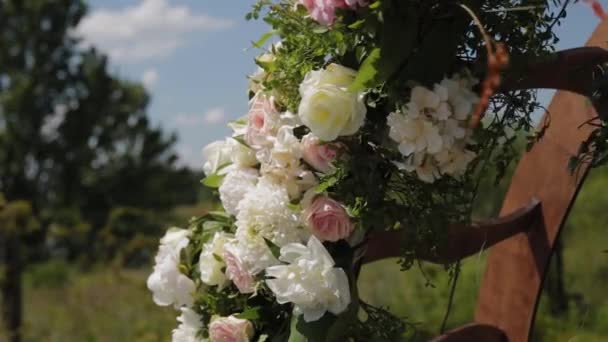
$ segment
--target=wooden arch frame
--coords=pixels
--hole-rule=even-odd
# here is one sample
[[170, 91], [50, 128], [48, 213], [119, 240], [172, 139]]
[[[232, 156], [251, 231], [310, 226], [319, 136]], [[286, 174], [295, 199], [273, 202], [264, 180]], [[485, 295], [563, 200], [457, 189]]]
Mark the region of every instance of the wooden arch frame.
[[[491, 246], [486, 270], [479, 294], [475, 316], [475, 322], [436, 338], [434, 342], [495, 341], [523, 342], [529, 340], [545, 275], [556, 241], [590, 166], [584, 164], [573, 174], [568, 168], [570, 157], [577, 155], [581, 143], [589, 137], [594, 128], [583, 124], [600, 113], [608, 113], [608, 103], [600, 103], [595, 111], [589, 104], [587, 97], [591, 91], [593, 72], [598, 65], [608, 61], [608, 19], [598, 26], [584, 48], [561, 51], [543, 61], [529, 66], [525, 79], [512, 79], [505, 82], [503, 91], [538, 88], [559, 89], [541, 121], [541, 126], [546, 128], [542, 139], [524, 154], [517, 167], [502, 207], [500, 219], [478, 225], [470, 229], [450, 227], [448, 248], [440, 257], [429, 261], [446, 262], [462, 259]], [[399, 255], [399, 238], [393, 233], [385, 233], [370, 238], [365, 263]]]

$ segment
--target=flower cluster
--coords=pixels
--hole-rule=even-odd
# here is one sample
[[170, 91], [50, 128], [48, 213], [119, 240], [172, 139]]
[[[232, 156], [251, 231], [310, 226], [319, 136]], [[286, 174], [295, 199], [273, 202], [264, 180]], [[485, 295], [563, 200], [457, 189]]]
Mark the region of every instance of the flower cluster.
[[[220, 177], [218, 191], [224, 210], [235, 219], [232, 229], [217, 231], [202, 243], [198, 260], [198, 280], [190, 279], [179, 271], [179, 256], [182, 249], [188, 245], [189, 230], [171, 232], [162, 240], [155, 271], [149, 278], [149, 287], [157, 298], [163, 296], [170, 298], [156, 303], [165, 305], [174, 304], [182, 309], [181, 324], [174, 333], [174, 340], [186, 340], [182, 336], [191, 335], [202, 328], [201, 318], [196, 329], [197, 313], [193, 310], [195, 281], [220, 291], [233, 285], [242, 294], [253, 295], [264, 283], [271, 290], [279, 304], [294, 303], [294, 315], [302, 315], [306, 321], [318, 320], [327, 312], [340, 315], [350, 303], [350, 287], [345, 271], [338, 267], [322, 243], [349, 239], [355, 228], [355, 223], [349, 216], [343, 205], [326, 194], [314, 191], [320, 177], [332, 172], [343, 149], [334, 139], [356, 133], [363, 124], [366, 112], [362, 93], [348, 91], [348, 87], [353, 82], [356, 71], [332, 63], [325, 69], [312, 71], [301, 84], [302, 104], [298, 115], [278, 110], [274, 98], [261, 91], [252, 98], [248, 115], [244, 120], [232, 124], [233, 136], [221, 141], [213, 142], [203, 149], [205, 160], [204, 171], [209, 176]], [[246, 340], [254, 327], [248, 322], [229, 317], [212, 321], [207, 330], [212, 341], [219, 341], [238, 333], [237, 341]], [[304, 124], [310, 130], [299, 139], [293, 131]], [[272, 246], [280, 248], [280, 256], [273, 254]]]
[[[468, 223], [477, 180], [481, 180], [488, 164], [506, 168], [510, 157], [507, 151], [516, 137], [506, 131], [526, 127], [532, 99], [527, 93], [514, 105], [507, 96], [489, 101], [498, 114], [475, 126], [488, 100], [477, 95], [477, 78], [484, 78], [484, 44], [467, 20], [447, 21], [459, 7], [439, 1], [389, 0], [259, 0], [248, 18], [263, 18], [274, 28], [254, 45], [260, 49], [275, 34], [281, 39], [255, 59], [258, 69], [250, 78], [248, 114], [229, 124], [231, 135], [203, 148], [205, 180], [201, 183], [216, 190], [222, 209], [191, 219], [188, 229], [170, 229], [162, 240], [148, 284], [156, 303], [182, 310], [173, 337], [174, 342], [295, 340], [386, 341], [401, 339], [405, 323], [385, 310], [366, 304], [358, 298], [357, 279], [371, 237], [390, 229], [403, 234], [399, 262], [405, 270], [424, 256], [440, 253], [447, 225]], [[511, 26], [493, 11], [485, 11], [479, 21], [491, 16], [501, 23], [491, 29]], [[531, 37], [526, 47], [540, 56], [539, 40]], [[494, 36], [521, 36], [519, 27], [512, 28], [518, 34]], [[445, 33], [447, 45], [436, 39]], [[526, 36], [537, 37], [532, 29]], [[532, 18], [544, 18], [538, 13]]]
[[399, 168], [409, 171], [415, 171], [420, 179], [426, 182], [432, 182], [444, 174], [455, 176], [462, 175], [471, 161], [476, 157], [475, 153], [466, 147], [472, 143], [472, 130], [469, 126], [469, 121], [479, 97], [472, 90], [475, 80], [457, 75], [453, 78], [443, 80], [431, 90], [421, 86], [415, 86], [412, 90], [409, 102], [400, 110], [390, 113], [387, 119], [390, 130], [389, 135], [391, 139], [397, 143], [399, 152], [404, 156], [406, 160], [394, 162]]

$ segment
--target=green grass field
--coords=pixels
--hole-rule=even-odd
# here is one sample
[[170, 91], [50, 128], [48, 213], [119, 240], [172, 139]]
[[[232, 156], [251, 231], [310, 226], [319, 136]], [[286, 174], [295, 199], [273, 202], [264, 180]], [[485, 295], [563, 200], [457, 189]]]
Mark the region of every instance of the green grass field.
[[[83, 273], [58, 261], [31, 267], [26, 276], [24, 341], [78, 342], [83, 341], [169, 341], [171, 331], [176, 325], [173, 308], [159, 308], [154, 305], [145, 285], [148, 269], [133, 270], [97, 268]], [[608, 341], [608, 298], [606, 294], [608, 279], [608, 216], [605, 209], [608, 205], [608, 173], [604, 170], [591, 176], [581, 194], [563, 235], [565, 282], [569, 306], [567, 311], [558, 316], [551, 314], [549, 297], [543, 297], [538, 316], [534, 341]], [[364, 266], [359, 285], [362, 298], [370, 303], [387, 307], [396, 314], [418, 324], [422, 341], [437, 334], [446, 309], [448, 297], [448, 276], [441, 267], [426, 265], [422, 267], [434, 286], [427, 286], [425, 279], [417, 269], [402, 273], [393, 259]], [[485, 267], [483, 254], [464, 261], [449, 325], [453, 327], [471, 321], [478, 289]]]

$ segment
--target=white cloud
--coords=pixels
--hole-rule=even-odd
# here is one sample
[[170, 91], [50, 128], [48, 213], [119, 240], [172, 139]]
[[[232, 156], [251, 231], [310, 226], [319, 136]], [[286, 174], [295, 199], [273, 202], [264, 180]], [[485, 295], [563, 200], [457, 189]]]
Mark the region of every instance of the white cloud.
[[222, 108], [214, 108], [207, 111], [204, 115], [204, 119], [206, 123], [211, 124], [215, 124], [220, 123], [225, 120], [224, 119], [226, 116], [225, 110]]
[[180, 114], [176, 116], [173, 120], [173, 125], [180, 127], [190, 127], [211, 124], [211, 125], [223, 122], [226, 116], [225, 108], [217, 107], [209, 110], [203, 114]]
[[228, 20], [217, 18], [201, 13], [194, 13], [187, 6], [172, 5], [166, 0], [142, 0], [139, 4], [119, 10], [98, 9], [83, 19], [77, 29], [77, 33], [84, 37], [86, 42], [93, 43], [119, 62], [137, 62], [147, 59], [165, 57], [170, 55], [179, 47], [186, 43], [187, 35], [194, 32], [208, 32], [226, 29], [232, 26], [232, 22]]
[[149, 89], [153, 88], [159, 80], [159, 76], [158, 72], [154, 69], [148, 69], [142, 74], [142, 78], [141, 80], [144, 86]]

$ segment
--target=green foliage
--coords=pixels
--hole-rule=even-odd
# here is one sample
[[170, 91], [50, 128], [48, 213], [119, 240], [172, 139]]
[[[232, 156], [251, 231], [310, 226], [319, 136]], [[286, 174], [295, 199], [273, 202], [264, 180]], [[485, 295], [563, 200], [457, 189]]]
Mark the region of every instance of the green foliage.
[[135, 208], [123, 207], [111, 209], [106, 225], [101, 229], [97, 243], [96, 249], [100, 260], [115, 261], [121, 265], [130, 266], [138, 266], [146, 263], [151, 260], [157, 248], [158, 242], [158, 237], [164, 229], [161, 218], [159, 215], [152, 212]]
[[[24, 199], [30, 202], [41, 223], [41, 229], [27, 239], [29, 244], [38, 244], [35, 259], [45, 258], [49, 253], [67, 253], [70, 260], [77, 254], [91, 252], [87, 245], [94, 241], [113, 207], [122, 206], [163, 211], [179, 203], [193, 203], [197, 197], [196, 183], [200, 176], [176, 166], [176, 156], [172, 149], [176, 138], [151, 125], [146, 112], [149, 96], [141, 84], [123, 80], [110, 73], [107, 58], [94, 48], [84, 50], [78, 43], [74, 29], [87, 11], [84, 2], [77, 0], [44, 1], [30, 0], [9, 0], [0, 3], [0, 85], [0, 187], [9, 200]], [[46, 240], [58, 241], [57, 244], [40, 245]], [[58, 247], [53, 251], [45, 252], [43, 247]]]
[[69, 281], [71, 280], [73, 271], [74, 271], [66, 261], [58, 258], [54, 258], [45, 263], [38, 264], [31, 267], [27, 273], [25, 282], [34, 289], [56, 289], [69, 286]]

